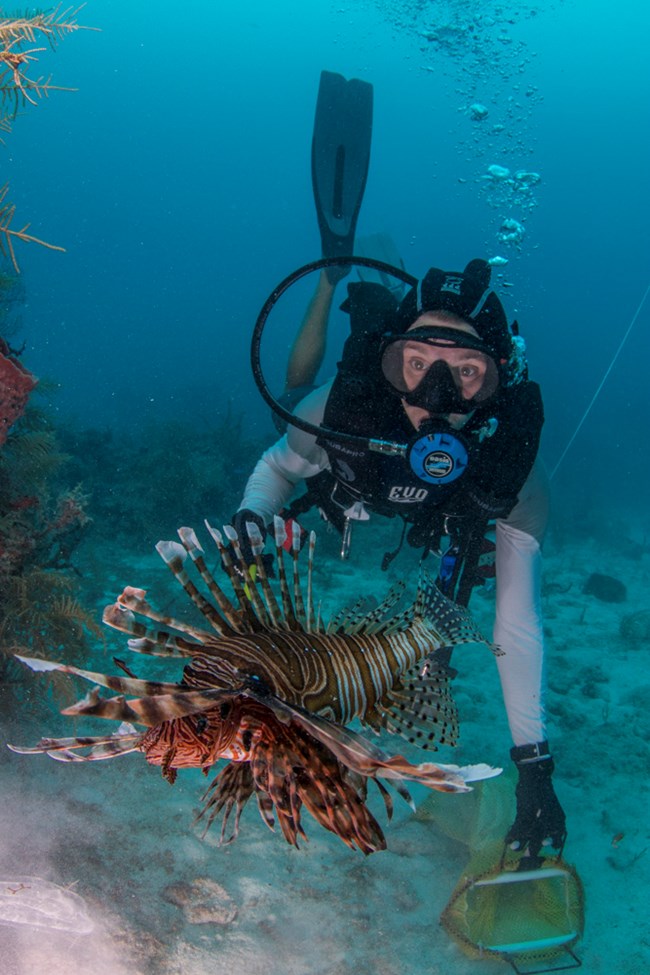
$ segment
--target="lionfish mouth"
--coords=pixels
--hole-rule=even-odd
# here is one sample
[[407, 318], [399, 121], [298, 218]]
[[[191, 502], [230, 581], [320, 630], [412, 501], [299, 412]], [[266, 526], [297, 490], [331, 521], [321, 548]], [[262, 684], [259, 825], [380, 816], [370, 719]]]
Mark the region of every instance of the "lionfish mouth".
[[[338, 614], [327, 626], [314, 610], [313, 581], [314, 532], [308, 542], [306, 592], [301, 578], [299, 530], [288, 541], [283, 521], [276, 517], [274, 538], [280, 595], [272, 587], [262, 555], [264, 542], [256, 525], [246, 525], [256, 565], [252, 573], [243, 558], [237, 533], [226, 525], [224, 535], [207, 524], [233, 592], [229, 596], [211, 573], [193, 529], [179, 528], [180, 542], [159, 542], [156, 548], [210, 628], [204, 629], [157, 612], [140, 589], [128, 587], [104, 613], [103, 622], [129, 635], [128, 648], [137, 653], [184, 660], [181, 682], [169, 683], [87, 671], [66, 664], [19, 657], [32, 671], [58, 671], [88, 680], [93, 686], [87, 696], [61, 713], [106, 718], [121, 722], [114, 734], [96, 737], [44, 738], [33, 747], [8, 746], [21, 754], [44, 753], [61, 762], [89, 762], [140, 751], [172, 783], [179, 768], [200, 767], [206, 775], [219, 760], [228, 761], [208, 787], [200, 816], [208, 828], [221, 817], [221, 843], [237, 837], [243, 807], [254, 794], [263, 820], [273, 830], [276, 819], [286, 840], [294, 846], [305, 837], [301, 814], [305, 808], [318, 823], [366, 854], [386, 847], [383, 831], [366, 805], [367, 780], [376, 782], [390, 819], [393, 804], [384, 781], [388, 781], [412, 805], [405, 783], [414, 781], [441, 792], [469, 792], [470, 783], [501, 772], [486, 765], [459, 766], [411, 762], [399, 754], [389, 754], [347, 726], [354, 718], [375, 730], [398, 734], [425, 750], [456, 742], [457, 718], [446, 668], [435, 659], [438, 648], [464, 643], [487, 643], [465, 610], [448, 601], [428, 578], [422, 576], [414, 604], [396, 613], [404, 586], [392, 590], [378, 606], [364, 613], [359, 605]], [[100, 687], [116, 692], [116, 697], [100, 697]]]

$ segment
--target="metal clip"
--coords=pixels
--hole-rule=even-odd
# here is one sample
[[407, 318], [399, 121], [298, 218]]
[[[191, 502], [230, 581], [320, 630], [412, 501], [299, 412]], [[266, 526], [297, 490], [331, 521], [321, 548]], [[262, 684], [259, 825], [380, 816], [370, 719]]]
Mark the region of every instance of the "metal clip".
[[340, 558], [344, 560], [349, 557], [349, 553], [351, 541], [352, 521], [364, 521], [369, 520], [369, 515], [364, 506], [363, 501], [356, 501], [344, 511], [345, 521], [342, 536], [342, 541], [340, 553]]
[[408, 448], [408, 445], [388, 441], [384, 441], [373, 439], [368, 439], [368, 448], [374, 452], [391, 456], [399, 455], [400, 456], [405, 456]]
[[340, 555], [341, 560], [347, 560], [349, 556], [352, 528], [352, 519], [346, 516], [342, 536]]

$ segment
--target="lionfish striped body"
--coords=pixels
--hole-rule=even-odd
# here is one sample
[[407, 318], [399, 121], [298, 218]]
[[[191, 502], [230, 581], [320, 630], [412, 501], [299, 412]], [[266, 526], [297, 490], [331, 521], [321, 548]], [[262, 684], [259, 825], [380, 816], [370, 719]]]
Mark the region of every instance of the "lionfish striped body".
[[[235, 531], [224, 528], [229, 544], [208, 524], [234, 591], [234, 601], [223, 591], [208, 568], [194, 531], [179, 529], [181, 544], [161, 541], [156, 548], [211, 627], [212, 633], [158, 613], [146, 600], [144, 591], [129, 586], [104, 613], [104, 622], [130, 635], [129, 649], [145, 654], [183, 658], [186, 662], [181, 683], [171, 684], [88, 672], [62, 664], [19, 658], [35, 670], [57, 670], [83, 677], [98, 686], [63, 714], [99, 716], [123, 722], [115, 734], [98, 738], [43, 739], [33, 748], [11, 748], [22, 753], [43, 752], [61, 761], [89, 761], [139, 751], [173, 783], [178, 768], [199, 766], [205, 773], [222, 758], [230, 761], [208, 788], [202, 813], [209, 825], [222, 814], [222, 841], [233, 809], [235, 838], [243, 805], [255, 793], [262, 818], [273, 828], [275, 814], [286, 839], [295, 846], [303, 831], [300, 814], [303, 805], [317, 821], [366, 853], [386, 847], [383, 832], [365, 804], [367, 778], [376, 781], [391, 816], [391, 800], [380, 779], [389, 779], [410, 802], [404, 781], [417, 781], [440, 791], [468, 791], [467, 782], [498, 773], [486, 766], [413, 765], [400, 755], [390, 756], [345, 725], [356, 718], [373, 728], [397, 732], [425, 749], [456, 742], [457, 721], [446, 672], [435, 662], [434, 650], [457, 643], [485, 642], [466, 612], [452, 604], [427, 580], [420, 584], [416, 601], [408, 610], [390, 615], [401, 595], [399, 588], [368, 614], [358, 609], [340, 613], [327, 627], [314, 612], [312, 586], [314, 535], [310, 535], [306, 601], [303, 596], [298, 563], [300, 545], [297, 535], [290, 540], [293, 579], [290, 584], [283, 551], [286, 535], [281, 519], [275, 519], [275, 540], [281, 599], [277, 599], [262, 561], [263, 539], [254, 525], [247, 526], [256, 564], [256, 577], [246, 569]], [[188, 555], [210, 596], [204, 595], [186, 569]], [[119, 693], [117, 697], [99, 697], [102, 685]]]

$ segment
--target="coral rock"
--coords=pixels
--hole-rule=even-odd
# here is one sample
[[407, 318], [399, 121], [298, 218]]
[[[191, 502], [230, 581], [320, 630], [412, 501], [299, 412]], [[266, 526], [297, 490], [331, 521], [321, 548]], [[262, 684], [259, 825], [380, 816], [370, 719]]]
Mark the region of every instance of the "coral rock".
[[223, 926], [229, 925], [236, 919], [238, 912], [237, 906], [222, 886], [209, 878], [197, 878], [190, 883], [181, 882], [167, 886], [163, 891], [162, 895], [164, 899], [182, 909], [188, 923], [197, 924], [215, 924]]
[[588, 578], [583, 588], [583, 592], [594, 596], [601, 601], [613, 603], [624, 602], [627, 597], [626, 587], [622, 582], [615, 578], [604, 574], [596, 573], [592, 573]]
[[620, 627], [621, 636], [626, 640], [632, 643], [639, 643], [650, 642], [650, 610], [641, 610], [632, 613], [626, 616], [621, 620]]

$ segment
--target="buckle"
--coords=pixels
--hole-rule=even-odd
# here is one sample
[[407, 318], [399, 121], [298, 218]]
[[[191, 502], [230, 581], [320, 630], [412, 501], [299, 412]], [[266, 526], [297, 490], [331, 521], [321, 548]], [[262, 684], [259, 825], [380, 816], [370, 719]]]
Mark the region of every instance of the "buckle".
[[510, 751], [510, 756], [513, 762], [518, 765], [533, 763], [545, 760], [550, 759], [551, 755], [548, 741], [545, 741], [513, 747]]

